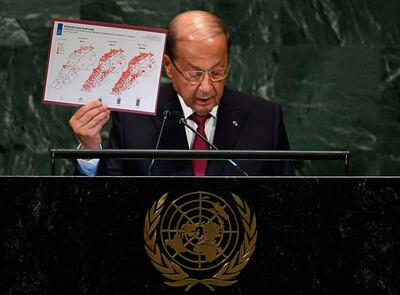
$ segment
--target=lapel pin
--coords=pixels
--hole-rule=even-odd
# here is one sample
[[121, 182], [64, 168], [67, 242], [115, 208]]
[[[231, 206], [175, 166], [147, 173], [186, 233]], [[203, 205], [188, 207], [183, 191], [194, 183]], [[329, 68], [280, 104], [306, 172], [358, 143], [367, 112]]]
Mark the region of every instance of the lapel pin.
[[239, 123], [235, 120], [231, 122], [233, 123], [232, 124], [236, 127], [238, 127]]

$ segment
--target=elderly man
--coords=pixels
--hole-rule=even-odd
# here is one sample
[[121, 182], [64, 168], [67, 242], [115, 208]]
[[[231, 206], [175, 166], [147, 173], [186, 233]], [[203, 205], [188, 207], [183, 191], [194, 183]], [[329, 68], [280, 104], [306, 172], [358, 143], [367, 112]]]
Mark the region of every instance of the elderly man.
[[[165, 108], [180, 111], [190, 125], [195, 128], [217, 147], [222, 150], [287, 150], [289, 146], [280, 108], [277, 104], [255, 96], [245, 94], [225, 87], [225, 83], [230, 67], [228, 52], [229, 38], [227, 28], [221, 20], [211, 13], [200, 11], [189, 11], [176, 16], [168, 26], [169, 31], [163, 63], [165, 71], [172, 84], [162, 85], [160, 89], [157, 116], [149, 116], [125, 113], [113, 113], [112, 118], [113, 126], [109, 136], [108, 148], [125, 149], [155, 149]], [[101, 145], [100, 130], [109, 118], [110, 113], [106, 106], [98, 101], [92, 101], [79, 109], [70, 120], [70, 125], [80, 141], [82, 149], [98, 149]], [[161, 160], [155, 162], [152, 168], [153, 175], [240, 175], [239, 171], [229, 161], [181, 160], [177, 161]], [[78, 171], [84, 175], [147, 175], [151, 160], [115, 160], [99, 161], [95, 159], [90, 161], [78, 160]], [[160, 149], [206, 149], [209, 147], [191, 131], [178, 123], [177, 119], [171, 118], [166, 121], [165, 129], [159, 145]], [[250, 175], [291, 175], [293, 171], [290, 163], [271, 161], [238, 161], [239, 166]]]

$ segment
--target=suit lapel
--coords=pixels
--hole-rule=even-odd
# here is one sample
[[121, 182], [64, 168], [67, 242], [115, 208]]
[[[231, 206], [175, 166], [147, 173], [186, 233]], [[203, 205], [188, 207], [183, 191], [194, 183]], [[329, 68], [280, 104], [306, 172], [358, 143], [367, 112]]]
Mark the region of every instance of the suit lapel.
[[[187, 140], [184, 126], [179, 125], [178, 120], [172, 117], [169, 117], [166, 122], [160, 144], [159, 149], [178, 149], [187, 150], [188, 148]], [[159, 93], [160, 97], [157, 112], [157, 116], [152, 118], [158, 135], [161, 128], [163, 117], [163, 112], [167, 109], [171, 111], [178, 111], [182, 113], [182, 109], [176, 93], [173, 89], [171, 84], [163, 85]], [[172, 166], [176, 169], [175, 173], [171, 173], [171, 175], [192, 175], [191, 161], [181, 160], [171, 160]]]
[[[235, 98], [233, 93], [229, 89], [225, 88], [218, 111], [218, 116], [216, 130], [213, 143], [219, 150], [232, 150], [236, 149], [236, 144], [241, 131], [246, 119], [247, 112]], [[159, 149], [179, 149], [188, 150], [186, 134], [184, 126], [179, 125], [178, 121], [174, 118], [168, 118], [165, 127], [160, 144]], [[164, 110], [167, 108], [171, 110], [177, 110], [182, 113], [182, 109], [176, 93], [170, 84], [162, 86], [159, 93], [160, 97], [156, 116], [152, 118], [154, 124], [158, 134], [160, 130], [162, 122]], [[172, 165], [175, 169], [175, 173], [171, 173], [171, 175], [180, 175], [182, 176], [193, 175], [191, 160], [171, 160]], [[207, 175], [224, 175], [224, 171], [227, 167], [229, 161], [220, 160], [210, 161], [207, 168]]]
[[[246, 118], [247, 113], [234, 97], [229, 89], [225, 88], [224, 94], [218, 109], [218, 114], [216, 130], [213, 143], [219, 150], [232, 150], [236, 149], [236, 144]], [[213, 161], [209, 161], [207, 169], [207, 175], [223, 175], [223, 171], [227, 168], [228, 162], [226, 161], [217, 160]]]

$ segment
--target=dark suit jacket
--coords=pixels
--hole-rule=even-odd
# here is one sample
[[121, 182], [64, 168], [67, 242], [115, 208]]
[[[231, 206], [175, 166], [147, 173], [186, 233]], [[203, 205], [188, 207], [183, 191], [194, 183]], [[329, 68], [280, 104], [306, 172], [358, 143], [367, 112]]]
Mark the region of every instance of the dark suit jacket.
[[[221, 150], [288, 150], [289, 146], [280, 108], [276, 103], [254, 96], [225, 88], [218, 111], [217, 124], [213, 144]], [[177, 95], [171, 84], [161, 86], [159, 94], [159, 101], [156, 116], [149, 116], [117, 112], [112, 113], [113, 126], [110, 133], [108, 148], [123, 149], [154, 149], [160, 129], [165, 108], [182, 111]], [[100, 161], [98, 175], [147, 175], [151, 159], [147, 160], [112, 160]], [[240, 167], [250, 175], [293, 175], [291, 163], [272, 161], [243, 161], [236, 161]], [[166, 122], [165, 128], [160, 142], [159, 149], [188, 149], [187, 141], [184, 126], [178, 124], [178, 120], [170, 117]], [[156, 160], [153, 169], [153, 175], [193, 175], [191, 160]], [[242, 175], [227, 161], [216, 160], [208, 162], [207, 175], [217, 176], [222, 175]], [[233, 124], [234, 120], [239, 124]]]

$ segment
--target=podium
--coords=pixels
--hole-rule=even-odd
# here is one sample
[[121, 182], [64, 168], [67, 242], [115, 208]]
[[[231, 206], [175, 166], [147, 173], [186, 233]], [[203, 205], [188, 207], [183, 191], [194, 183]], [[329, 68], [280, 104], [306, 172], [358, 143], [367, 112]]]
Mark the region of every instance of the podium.
[[[400, 283], [400, 197], [400, 178], [386, 178], [248, 177], [27, 177], [0, 177], [0, 246], [1, 294], [272, 294], [398, 294]], [[162, 260], [152, 257], [157, 245]], [[209, 270], [197, 271], [196, 263]], [[184, 204], [192, 202], [196, 208], [192, 210]], [[200, 219], [199, 207], [207, 213]], [[223, 246], [237, 240], [236, 246]], [[215, 248], [203, 248], [207, 242]], [[179, 268], [187, 275], [183, 280]], [[191, 265], [186, 261], [192, 257]], [[155, 267], [159, 261], [162, 267]], [[182, 286], [169, 286], [173, 283]]]

